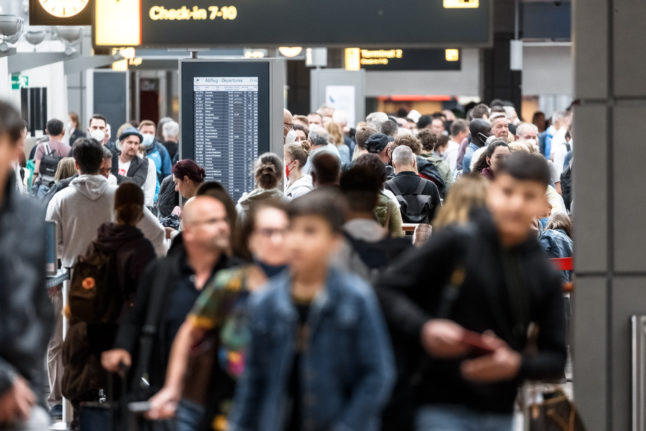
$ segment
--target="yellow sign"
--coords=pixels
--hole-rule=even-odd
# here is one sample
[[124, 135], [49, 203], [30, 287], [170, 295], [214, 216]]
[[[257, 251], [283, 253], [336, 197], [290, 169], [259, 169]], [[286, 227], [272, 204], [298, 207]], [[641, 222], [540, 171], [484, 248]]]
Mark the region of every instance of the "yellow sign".
[[360, 48], [346, 48], [345, 51], [345, 69], [351, 71], [357, 71], [361, 69], [361, 52]]
[[443, 0], [443, 8], [479, 8], [479, 0]]
[[141, 44], [141, 0], [96, 0], [95, 7], [95, 27], [94, 29], [95, 45], [100, 46], [137, 46]]
[[454, 62], [459, 61], [459, 49], [445, 49], [445, 58], [447, 62]]

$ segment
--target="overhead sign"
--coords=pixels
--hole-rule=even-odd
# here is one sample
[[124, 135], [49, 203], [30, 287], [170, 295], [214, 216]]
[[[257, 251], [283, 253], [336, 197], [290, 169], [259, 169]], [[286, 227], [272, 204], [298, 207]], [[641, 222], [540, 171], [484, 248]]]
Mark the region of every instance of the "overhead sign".
[[29, 0], [29, 25], [90, 25], [92, 22], [92, 5], [90, 0]]
[[461, 64], [458, 49], [432, 49], [410, 48], [391, 48], [379, 49], [357, 48], [348, 48], [346, 51], [346, 70], [357, 70], [361, 68], [368, 70], [381, 71], [426, 70], [461, 70]]
[[[491, 46], [492, 0], [468, 1], [469, 7], [445, 7], [441, 0], [402, 0], [397, 2], [389, 0], [328, 0], [324, 1], [278, 0], [264, 1], [246, 0], [139, 0], [141, 9], [126, 15], [120, 14], [121, 18], [141, 15], [141, 47], [196, 48], [217, 45], [222, 47], [235, 46], [358, 46], [364, 47], [385, 46], [414, 47]], [[102, 23], [116, 33], [133, 27], [117, 20], [108, 23], [108, 18], [97, 10], [97, 25]], [[97, 0], [97, 5], [104, 3], [139, 4], [137, 0]], [[97, 31], [95, 45], [109, 46]], [[137, 45], [134, 36], [131, 43], [122, 45]], [[457, 5], [466, 4], [464, 0], [457, 0]]]

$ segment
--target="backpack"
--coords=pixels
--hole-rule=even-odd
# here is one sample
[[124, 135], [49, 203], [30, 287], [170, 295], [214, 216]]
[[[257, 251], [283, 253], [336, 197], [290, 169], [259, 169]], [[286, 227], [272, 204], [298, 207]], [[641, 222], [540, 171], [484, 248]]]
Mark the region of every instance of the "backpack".
[[55, 176], [60, 160], [64, 157], [54, 155], [48, 142], [41, 144], [44, 148], [45, 153], [42, 158], [39, 169], [39, 173], [40, 177], [44, 183], [48, 183], [54, 181]]
[[445, 197], [447, 190], [446, 183], [442, 174], [436, 165], [431, 161], [423, 157], [417, 157], [417, 161], [418, 165], [419, 175], [423, 178], [433, 182], [437, 187], [441, 197]]
[[115, 291], [114, 286], [115, 265], [114, 254], [107, 254], [92, 246], [89, 253], [79, 259], [72, 269], [72, 276], [68, 298], [70, 317], [72, 323], [81, 321], [92, 324], [116, 322], [123, 308], [123, 299], [119, 293]]
[[422, 194], [426, 185], [424, 180], [420, 177], [418, 185], [414, 193], [412, 194], [403, 195], [393, 180], [387, 181], [386, 184], [395, 195], [400, 205], [400, 210], [404, 223], [430, 223], [430, 215], [432, 211], [432, 196]]
[[571, 210], [572, 194], [572, 173], [573, 165], [571, 161], [568, 166], [562, 173], [560, 179], [562, 196], [567, 210], [569, 211]]
[[344, 235], [352, 247], [353, 251], [357, 254], [363, 263], [371, 270], [379, 270], [384, 269], [401, 254], [412, 247], [411, 239], [403, 238], [393, 238], [387, 237], [375, 242], [366, 241], [355, 238], [345, 231]]

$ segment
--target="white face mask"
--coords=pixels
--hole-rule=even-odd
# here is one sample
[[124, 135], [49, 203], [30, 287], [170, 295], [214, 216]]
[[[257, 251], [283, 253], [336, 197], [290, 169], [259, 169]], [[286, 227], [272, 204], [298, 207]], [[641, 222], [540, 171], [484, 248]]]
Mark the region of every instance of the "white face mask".
[[74, 130], [74, 124], [72, 122], [68, 122], [67, 125], [67, 130], [71, 130], [70, 131]]
[[153, 135], [155, 134], [143, 134], [143, 139], [142, 146], [147, 148], [151, 146], [153, 144], [155, 136]]
[[105, 136], [105, 131], [98, 129], [96, 129], [91, 131], [90, 136], [94, 139], [98, 141], [100, 142], [98, 143], [103, 143]]
[[529, 139], [525, 139], [525, 143], [528, 145], [530, 145], [535, 148], [538, 149], [538, 144], [536, 139], [531, 138]]

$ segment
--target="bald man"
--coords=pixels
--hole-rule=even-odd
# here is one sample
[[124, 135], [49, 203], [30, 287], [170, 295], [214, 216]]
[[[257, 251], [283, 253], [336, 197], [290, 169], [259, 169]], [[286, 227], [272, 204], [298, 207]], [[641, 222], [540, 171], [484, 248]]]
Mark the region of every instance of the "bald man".
[[[231, 228], [228, 220], [235, 219], [235, 214], [228, 214], [224, 200], [229, 197], [197, 196], [185, 205], [182, 214], [182, 231], [177, 243], [170, 251], [167, 257], [155, 261], [149, 265], [140, 281], [134, 306], [119, 330], [114, 349], [102, 354], [102, 364], [108, 371], [121, 372], [124, 366], [132, 366], [132, 353], [139, 350], [139, 340], [151, 312], [158, 316], [156, 330], [151, 339], [153, 344], [151, 357], [145, 365], [152, 387], [163, 387], [171, 347], [176, 334], [203, 288], [212, 281], [219, 270], [234, 266], [227, 253], [230, 247]], [[203, 407], [210, 377], [211, 368], [194, 365], [188, 368], [198, 374], [187, 376], [187, 393], [189, 398], [178, 405], [178, 418], [187, 421], [184, 429], [196, 429], [203, 416]]]
[[288, 134], [293, 128], [293, 117], [290, 111], [284, 108], [283, 123], [284, 137], [286, 138]]

